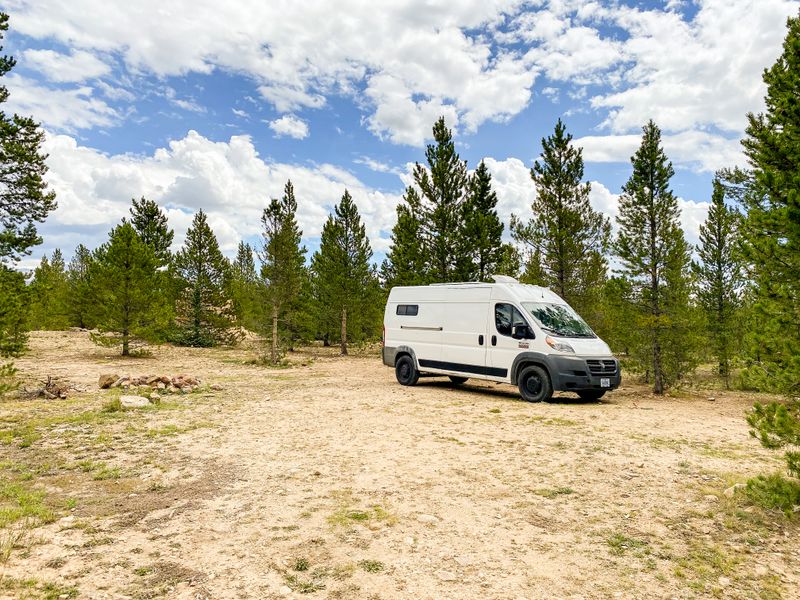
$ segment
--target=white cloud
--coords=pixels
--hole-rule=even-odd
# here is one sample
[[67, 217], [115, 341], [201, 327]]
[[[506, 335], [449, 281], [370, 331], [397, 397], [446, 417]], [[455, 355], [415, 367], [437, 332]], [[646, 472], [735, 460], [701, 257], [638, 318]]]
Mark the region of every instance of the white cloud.
[[233, 254], [240, 239], [260, 234], [260, 215], [271, 197], [280, 197], [286, 180], [292, 179], [298, 201], [298, 221], [306, 241], [318, 237], [325, 219], [347, 187], [358, 206], [375, 251], [386, 250], [399, 196], [380, 192], [366, 186], [350, 173], [332, 165], [325, 164], [313, 167], [265, 161], [258, 154], [248, 136], [232, 136], [228, 142], [214, 142], [191, 130], [184, 138], [172, 141], [149, 156], [123, 154], [110, 156], [83, 146], [68, 135], [48, 135], [43, 149], [49, 154], [47, 180], [57, 193], [58, 207], [42, 228], [45, 241], [42, 251], [49, 252], [58, 245], [69, 254], [79, 241], [93, 248], [104, 241], [110, 228], [127, 214], [131, 198], [145, 196], [158, 202], [166, 208], [172, 226], [176, 231], [175, 244], [180, 246], [194, 212], [201, 208], [207, 212], [224, 252]]
[[309, 134], [308, 124], [302, 120], [293, 115], [285, 115], [277, 119], [270, 121], [268, 124], [273, 131], [276, 137], [280, 137], [287, 136], [296, 139], [305, 139]]
[[124, 4], [77, 0], [67, 4], [53, 0], [11, 0], [15, 30], [37, 39], [52, 39], [82, 50], [118, 55], [130, 71], [166, 77], [190, 73], [208, 73], [217, 68], [251, 76], [259, 86], [260, 95], [281, 112], [324, 106], [327, 96], [333, 93], [353, 96], [368, 113], [367, 125], [377, 134], [398, 143], [418, 144], [430, 135], [430, 125], [441, 113], [472, 131], [487, 120], [506, 120], [526, 107], [537, 70], [524, 62], [516, 51], [498, 47], [478, 29], [496, 25], [522, 5], [522, 0], [466, 0], [455, 4], [446, 0], [364, 3], [360, 0], [325, 3], [215, 2], [211, 0], [185, 0], [166, 3], [150, 0]]
[[[663, 148], [668, 158], [675, 164], [686, 164], [696, 171], [712, 173], [721, 168], [744, 164], [744, 158], [739, 140], [700, 131], [686, 131], [676, 134], [662, 135]], [[583, 148], [583, 157], [586, 162], [628, 162], [641, 144], [641, 135], [624, 135], [586, 136], [573, 140], [575, 145]]]
[[30, 67], [41, 72], [51, 81], [60, 83], [67, 82], [81, 82], [107, 75], [111, 70], [109, 66], [90, 52], [73, 50], [70, 54], [59, 53], [52, 50], [36, 49], [29, 49], [22, 52], [20, 63], [21, 65]]
[[118, 122], [120, 115], [103, 101], [92, 96], [93, 89], [86, 86], [70, 89], [54, 89], [46, 88], [28, 79], [13, 73], [6, 76], [6, 84], [11, 95], [4, 108], [10, 112], [16, 112], [23, 115], [31, 115], [51, 129], [70, 132], [82, 129], [113, 126]]

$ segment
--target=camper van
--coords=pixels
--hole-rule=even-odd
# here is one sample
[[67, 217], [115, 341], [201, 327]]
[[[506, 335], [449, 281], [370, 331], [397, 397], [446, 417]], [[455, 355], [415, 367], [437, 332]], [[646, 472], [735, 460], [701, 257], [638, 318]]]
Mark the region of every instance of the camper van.
[[459, 385], [471, 378], [516, 384], [523, 399], [529, 401], [548, 401], [555, 391], [574, 392], [583, 399], [598, 400], [607, 392], [618, 387], [621, 380], [620, 365], [608, 347], [567, 303], [549, 289], [520, 283], [511, 277], [494, 276], [495, 283], [457, 283], [422, 286], [395, 287], [391, 290], [385, 310], [382, 356], [384, 364], [395, 369], [397, 381], [402, 385], [415, 385], [421, 376], [448, 376], [454, 385]]

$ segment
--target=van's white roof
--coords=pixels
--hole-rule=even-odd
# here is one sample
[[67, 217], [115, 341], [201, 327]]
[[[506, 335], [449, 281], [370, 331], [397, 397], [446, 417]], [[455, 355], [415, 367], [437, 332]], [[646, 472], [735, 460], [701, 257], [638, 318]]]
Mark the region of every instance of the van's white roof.
[[388, 302], [437, 301], [445, 301], [449, 299], [456, 301], [463, 296], [469, 296], [484, 295], [477, 291], [482, 289], [488, 298], [494, 299], [504, 296], [511, 300], [515, 300], [519, 302], [532, 301], [547, 302], [557, 304], [565, 304], [564, 300], [548, 288], [529, 284], [504, 282], [500, 283], [460, 282], [456, 283], [446, 283], [423, 286], [399, 286], [391, 289]]

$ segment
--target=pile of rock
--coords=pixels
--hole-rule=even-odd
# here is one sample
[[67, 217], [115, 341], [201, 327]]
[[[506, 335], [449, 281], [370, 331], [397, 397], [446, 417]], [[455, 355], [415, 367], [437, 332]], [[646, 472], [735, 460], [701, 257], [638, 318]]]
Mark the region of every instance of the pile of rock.
[[172, 376], [145, 375], [139, 376], [120, 376], [116, 374], [104, 374], [99, 377], [98, 385], [101, 389], [116, 388], [120, 388], [127, 389], [133, 387], [149, 387], [154, 390], [163, 391], [169, 393], [189, 393], [195, 390], [201, 383], [198, 378], [184, 374]]

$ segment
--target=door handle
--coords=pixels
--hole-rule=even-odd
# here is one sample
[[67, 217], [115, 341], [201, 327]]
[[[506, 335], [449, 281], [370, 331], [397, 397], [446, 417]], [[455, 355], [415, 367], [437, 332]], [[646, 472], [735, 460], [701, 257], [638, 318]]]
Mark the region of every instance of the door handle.
[[478, 337], [478, 341], [479, 345], [483, 345], [484, 343], [484, 337], [483, 335], [479, 335]]
[[492, 334], [491, 341], [492, 346], [496, 346], [497, 342], [497, 336]]

